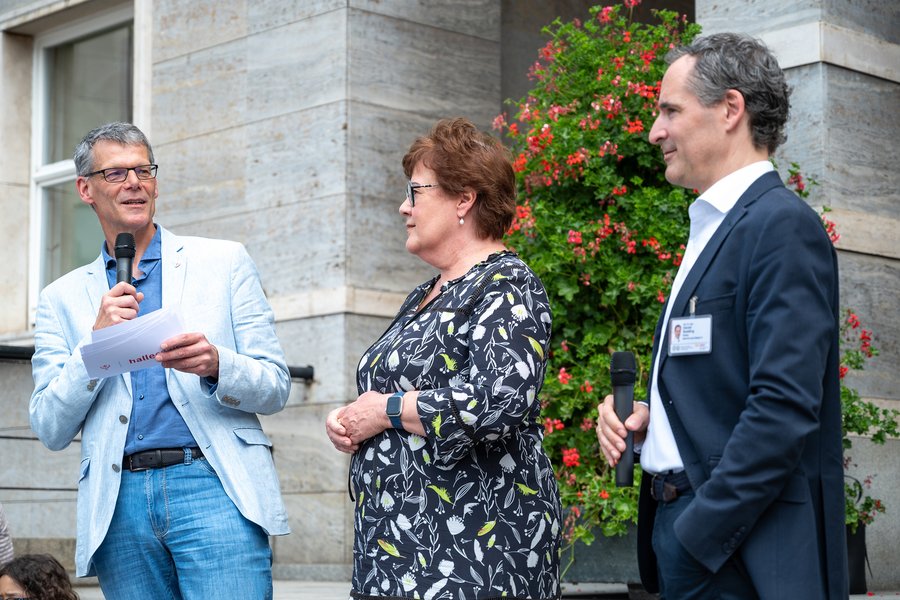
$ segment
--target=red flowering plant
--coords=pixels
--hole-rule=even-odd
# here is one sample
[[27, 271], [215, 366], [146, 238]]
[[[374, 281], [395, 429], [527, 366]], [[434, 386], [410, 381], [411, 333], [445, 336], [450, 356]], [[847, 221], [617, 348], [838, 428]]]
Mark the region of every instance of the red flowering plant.
[[[597, 527], [605, 536], [623, 535], [636, 520], [640, 467], [635, 468], [635, 487], [616, 488], [614, 472], [601, 457], [594, 429], [598, 402], [610, 392], [609, 363], [612, 351], [631, 350], [639, 361], [635, 398], [644, 398], [656, 323], [681, 259], [689, 228], [688, 207], [696, 195], [667, 183], [660, 151], [648, 142], [648, 130], [655, 119], [659, 85], [666, 68], [663, 57], [671, 47], [690, 43], [701, 29], [672, 11], [654, 11], [655, 24], [634, 23], [631, 12], [639, 0], [625, 0], [624, 5], [594, 7], [587, 21], [556, 22], [543, 29], [549, 39], [529, 73], [534, 88], [524, 98], [510, 103], [515, 110], [497, 116], [494, 128], [504, 134], [514, 157], [521, 202], [506, 240], [539, 275], [548, 291], [554, 314], [554, 335], [542, 400], [545, 447], [554, 464], [567, 517], [563, 533], [568, 542], [592, 543]], [[794, 164], [788, 182], [805, 198], [809, 185]], [[866, 421], [846, 423], [844, 433], [858, 432]], [[890, 415], [879, 413], [867, 423], [883, 422]], [[858, 397], [850, 401], [865, 407]], [[829, 233], [837, 240], [833, 225]]]
[[[852, 441], [848, 434], [871, 436], [872, 443], [884, 444], [888, 436], [899, 436], [897, 418], [900, 411], [880, 407], [873, 402], [862, 398], [857, 390], [846, 384], [846, 377], [851, 371], [863, 369], [865, 360], [878, 355], [878, 351], [872, 346], [873, 337], [871, 331], [864, 328], [858, 316], [852, 310], [846, 309], [841, 322], [841, 363], [840, 367], [844, 456], [845, 469], [857, 466], [847, 452], [852, 446]], [[845, 479], [846, 524], [855, 532], [859, 524], [871, 524], [877, 513], [884, 513], [886, 509], [882, 501], [869, 495], [868, 491], [871, 487], [874, 475], [868, 475], [861, 480], [848, 474]]]
[[[871, 330], [864, 328], [858, 315], [851, 309], [843, 309], [840, 327], [840, 366], [844, 463], [845, 470], [857, 466], [847, 451], [852, 448], [852, 436], [869, 436], [874, 444], [884, 444], [888, 436], [900, 436], [898, 426], [899, 410], [880, 407], [872, 401], [863, 399], [857, 390], [848, 384], [847, 377], [863, 369], [867, 360], [878, 355], [878, 351], [873, 345], [873, 334]], [[845, 522], [854, 533], [860, 524], [871, 524], [877, 513], [884, 513], [886, 509], [882, 501], [869, 495], [868, 491], [872, 486], [873, 475], [868, 475], [861, 480], [847, 473], [845, 477]], [[797, 163], [791, 163], [787, 183], [801, 198], [808, 199], [811, 188], [819, 184], [815, 179], [804, 178]], [[840, 237], [835, 223], [828, 218], [829, 209], [824, 206], [820, 217], [833, 243], [837, 242]]]
[[594, 430], [598, 403], [610, 391], [609, 359], [613, 351], [631, 350], [638, 359], [639, 376], [634, 396], [644, 397], [656, 321], [682, 257], [689, 226], [687, 209], [695, 195], [666, 183], [660, 150], [648, 142], [648, 131], [656, 116], [659, 86], [666, 67], [663, 57], [670, 48], [690, 42], [700, 29], [672, 11], [655, 11], [655, 24], [634, 23], [631, 12], [638, 0], [628, 0], [622, 5], [592, 8], [588, 21], [554, 22], [543, 30], [550, 37], [528, 74], [534, 85], [527, 97], [512, 103], [513, 115], [500, 114], [493, 127], [505, 135], [514, 157], [522, 204], [506, 240], [540, 276], [549, 294], [554, 316], [554, 337], [543, 394], [544, 444], [553, 461], [567, 518], [563, 534], [568, 541], [592, 542], [596, 526], [607, 536], [624, 534], [637, 518], [637, 488], [616, 488], [613, 471], [602, 460]]

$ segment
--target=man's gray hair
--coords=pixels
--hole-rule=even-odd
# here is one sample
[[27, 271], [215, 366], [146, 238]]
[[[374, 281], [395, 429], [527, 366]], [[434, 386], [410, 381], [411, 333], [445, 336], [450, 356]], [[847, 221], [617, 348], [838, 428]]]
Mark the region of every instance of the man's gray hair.
[[149, 142], [141, 130], [132, 124], [121, 122], [114, 122], [100, 126], [88, 132], [75, 148], [74, 159], [77, 176], [84, 176], [94, 170], [93, 148], [96, 143], [102, 141], [111, 141], [123, 145], [139, 145], [146, 148], [150, 163], [154, 163], [153, 151]]
[[783, 72], [774, 56], [764, 43], [748, 35], [736, 33], [719, 33], [697, 38], [688, 46], [675, 48], [667, 54], [666, 59], [669, 65], [685, 55], [697, 59], [689, 79], [690, 87], [704, 106], [711, 106], [723, 100], [727, 91], [733, 88], [742, 94], [749, 117], [752, 138], [756, 147], [767, 149], [770, 156], [786, 139], [783, 129], [790, 111], [790, 90], [786, 83]]

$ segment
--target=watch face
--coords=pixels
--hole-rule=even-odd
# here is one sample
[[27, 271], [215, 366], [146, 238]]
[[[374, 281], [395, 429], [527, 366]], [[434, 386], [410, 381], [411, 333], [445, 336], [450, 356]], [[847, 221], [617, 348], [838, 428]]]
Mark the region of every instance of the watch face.
[[400, 416], [402, 409], [402, 394], [392, 394], [388, 399], [387, 403], [386, 412], [388, 416]]

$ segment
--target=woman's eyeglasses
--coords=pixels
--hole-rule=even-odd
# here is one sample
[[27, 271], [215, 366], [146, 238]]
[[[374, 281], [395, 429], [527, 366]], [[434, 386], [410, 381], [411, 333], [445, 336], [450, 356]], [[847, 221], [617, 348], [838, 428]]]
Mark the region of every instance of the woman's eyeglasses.
[[411, 207], [415, 207], [415, 190], [422, 188], [428, 188], [439, 187], [439, 184], [423, 184], [413, 183], [409, 180], [407, 183], [406, 199], [409, 200]]

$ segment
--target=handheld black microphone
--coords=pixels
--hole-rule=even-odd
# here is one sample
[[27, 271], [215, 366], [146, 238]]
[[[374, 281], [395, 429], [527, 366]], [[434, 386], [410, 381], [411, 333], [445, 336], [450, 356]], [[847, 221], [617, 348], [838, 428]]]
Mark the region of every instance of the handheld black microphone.
[[115, 243], [116, 273], [116, 283], [124, 281], [131, 284], [132, 278], [132, 264], [135, 253], [135, 242], [133, 234], [127, 232], [118, 234]]
[[[612, 353], [610, 365], [610, 374], [613, 391], [615, 411], [617, 416], [622, 423], [633, 413], [633, 396], [636, 377], [636, 361], [633, 353], [629, 351]], [[626, 438], [626, 448], [616, 465], [616, 487], [628, 487], [633, 486], [634, 460], [633, 449], [633, 432], [628, 431]]]

